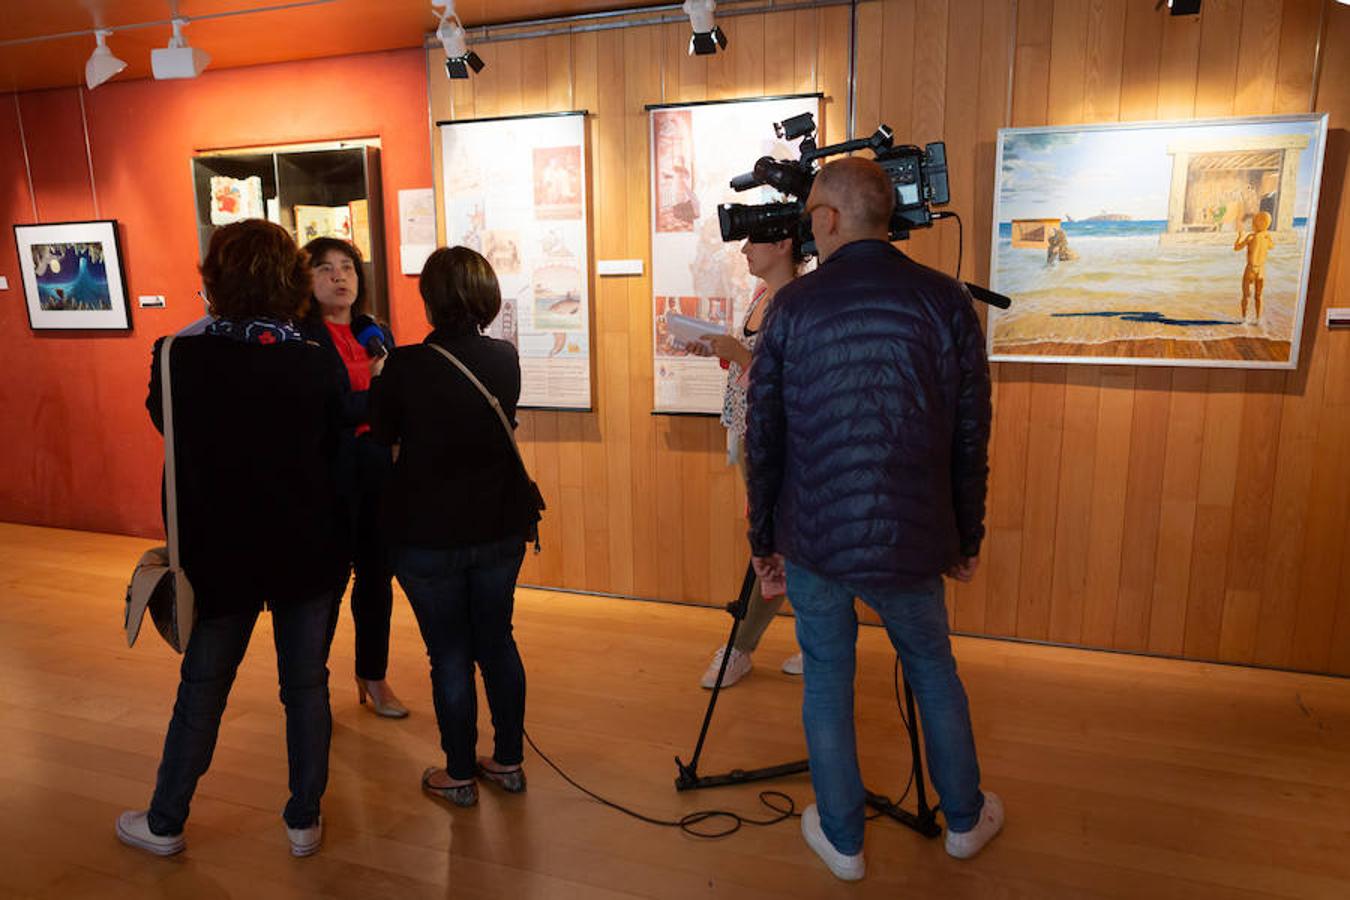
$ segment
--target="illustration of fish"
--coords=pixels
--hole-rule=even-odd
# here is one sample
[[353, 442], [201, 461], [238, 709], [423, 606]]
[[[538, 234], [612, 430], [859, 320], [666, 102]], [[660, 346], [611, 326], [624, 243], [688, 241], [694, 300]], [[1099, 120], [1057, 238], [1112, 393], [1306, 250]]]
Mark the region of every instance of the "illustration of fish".
[[580, 299], [569, 297], [552, 303], [548, 308], [549, 313], [557, 315], [574, 315], [579, 311], [580, 305]]

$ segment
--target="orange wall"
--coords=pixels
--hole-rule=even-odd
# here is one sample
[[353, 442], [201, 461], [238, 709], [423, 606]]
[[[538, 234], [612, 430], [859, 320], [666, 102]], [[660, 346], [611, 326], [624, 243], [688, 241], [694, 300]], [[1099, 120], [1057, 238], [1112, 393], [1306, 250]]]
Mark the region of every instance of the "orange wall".
[[[27, 322], [12, 225], [96, 218], [77, 90], [66, 89], [18, 94], [38, 213], [30, 202], [14, 95], [0, 100], [0, 273], [9, 279], [10, 291], [0, 293], [0, 332], [9, 338], [0, 357], [0, 413], [4, 423], [0, 457], [0, 520], [145, 535], [162, 533], [158, 505], [161, 444], [143, 408], [153, 339], [199, 318], [195, 205], [189, 160], [196, 150], [355, 137], [380, 137], [391, 307], [396, 332], [424, 332], [415, 279], [397, 274], [397, 190], [430, 186], [425, 56], [417, 49], [211, 72], [191, 81], [109, 83], [84, 94], [99, 217], [118, 219], [133, 325], [131, 333], [32, 333]], [[137, 294], [164, 294], [166, 309], [135, 309]]]

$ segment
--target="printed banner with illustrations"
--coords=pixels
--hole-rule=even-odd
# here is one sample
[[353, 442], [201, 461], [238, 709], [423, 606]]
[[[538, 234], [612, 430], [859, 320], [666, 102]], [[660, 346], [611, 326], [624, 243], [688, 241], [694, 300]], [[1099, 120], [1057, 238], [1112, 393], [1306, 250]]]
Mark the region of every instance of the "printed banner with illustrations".
[[487, 333], [512, 342], [519, 351], [522, 373], [521, 407], [583, 409], [592, 407], [585, 123], [583, 112], [441, 123], [446, 245], [469, 247], [483, 254], [494, 268], [502, 290], [502, 311]]
[[771, 189], [761, 187], [737, 194], [728, 184], [734, 176], [750, 171], [758, 158], [798, 159], [798, 141], [786, 141], [775, 136], [774, 124], [807, 111], [819, 117], [818, 95], [782, 98], [738, 100], [650, 108], [654, 386], [654, 411], [664, 413], [720, 413], [726, 376], [717, 359], [692, 354], [682, 335], [712, 328], [729, 333], [742, 323], [755, 287], [741, 252], [741, 242], [722, 241], [717, 207], [723, 203], [757, 204], [782, 199]]

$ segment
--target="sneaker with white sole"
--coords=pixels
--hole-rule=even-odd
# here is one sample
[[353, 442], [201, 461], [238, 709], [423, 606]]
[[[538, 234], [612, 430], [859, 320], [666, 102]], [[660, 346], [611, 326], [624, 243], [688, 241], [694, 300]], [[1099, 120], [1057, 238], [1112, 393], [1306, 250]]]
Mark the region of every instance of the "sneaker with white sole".
[[957, 833], [948, 830], [945, 839], [946, 852], [951, 856], [958, 859], [968, 859], [979, 853], [1000, 831], [1004, 823], [1004, 809], [1001, 799], [994, 793], [984, 792], [984, 802], [977, 824], [969, 831]]
[[785, 659], [781, 666], [781, 671], [789, 675], [798, 676], [803, 675], [803, 663], [802, 654], [800, 651], [795, 654]]
[[827, 866], [835, 876], [842, 880], [849, 881], [861, 880], [865, 874], [865, 861], [862, 853], [851, 855], [843, 854], [834, 847], [822, 829], [816, 804], [811, 804], [802, 812], [801, 819], [802, 833], [808, 845]]
[[[748, 674], [753, 667], [751, 654], [732, 648], [731, 653], [721, 687], [726, 688], [732, 686]], [[726, 647], [717, 649], [701, 680], [701, 686], [706, 689], [712, 689], [715, 685]]]
[[159, 856], [169, 856], [181, 852], [185, 847], [185, 841], [181, 832], [176, 835], [156, 835], [150, 829], [148, 823], [148, 810], [141, 811], [125, 811], [119, 817], [116, 824], [116, 833], [121, 842]]
[[321, 817], [309, 828], [295, 829], [287, 826], [286, 830], [293, 856], [304, 857], [314, 854], [319, 850], [322, 844], [323, 830], [322, 819]]

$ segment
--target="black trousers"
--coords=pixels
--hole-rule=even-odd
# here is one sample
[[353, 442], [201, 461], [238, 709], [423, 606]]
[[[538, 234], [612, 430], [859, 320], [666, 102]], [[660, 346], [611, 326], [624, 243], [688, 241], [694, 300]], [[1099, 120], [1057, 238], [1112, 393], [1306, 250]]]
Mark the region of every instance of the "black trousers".
[[391, 550], [382, 533], [380, 519], [382, 500], [392, 468], [389, 449], [379, 445], [363, 435], [354, 440], [354, 477], [349, 485], [348, 506], [351, 517], [351, 559], [354, 578], [351, 595], [351, 606], [355, 631], [355, 673], [358, 678], [375, 681], [385, 679], [389, 653], [390, 623], [393, 597], [391, 583], [393, 576]]

